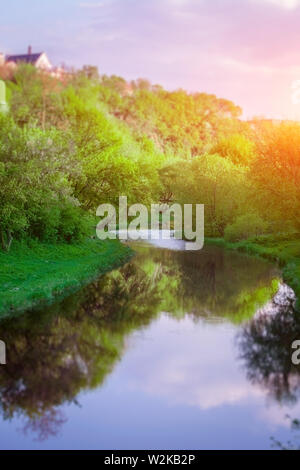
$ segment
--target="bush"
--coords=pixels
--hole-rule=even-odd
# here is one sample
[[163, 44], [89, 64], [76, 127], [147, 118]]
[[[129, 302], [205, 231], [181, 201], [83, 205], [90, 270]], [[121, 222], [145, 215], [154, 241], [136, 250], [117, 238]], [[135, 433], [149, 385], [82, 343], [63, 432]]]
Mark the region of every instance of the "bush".
[[267, 224], [259, 215], [254, 213], [240, 215], [232, 224], [228, 225], [225, 229], [224, 237], [226, 241], [233, 242], [239, 241], [250, 237], [257, 236], [261, 235], [265, 233], [267, 229]]
[[91, 225], [91, 217], [81, 209], [70, 205], [66, 205], [66, 206], [62, 208], [60, 215], [60, 222], [58, 228], [58, 240], [69, 242], [80, 241], [85, 235], [89, 234]]
[[48, 242], [65, 241], [70, 242], [81, 238], [87, 233], [87, 218], [79, 206], [79, 202], [73, 195], [73, 188], [70, 180], [79, 173], [80, 167], [76, 160], [75, 151], [64, 134], [56, 129], [50, 129], [46, 131], [33, 127], [28, 127], [21, 128], [16, 125], [10, 116], [0, 117], [0, 235], [1, 245], [4, 250], [9, 250], [12, 240], [30, 237]]

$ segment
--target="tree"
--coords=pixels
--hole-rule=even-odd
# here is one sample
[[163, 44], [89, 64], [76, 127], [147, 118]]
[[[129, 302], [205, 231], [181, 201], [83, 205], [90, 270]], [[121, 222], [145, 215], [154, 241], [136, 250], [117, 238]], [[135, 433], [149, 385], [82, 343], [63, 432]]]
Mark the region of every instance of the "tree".
[[135, 139], [128, 128], [109, 115], [103, 110], [87, 105], [80, 97], [76, 96], [73, 90], [68, 89], [68, 100], [65, 111], [77, 150], [77, 158], [80, 163], [81, 169], [80, 175], [74, 180], [75, 194], [86, 209], [95, 209], [101, 203], [106, 202], [117, 203], [120, 195], [127, 195], [129, 202], [150, 202], [159, 191], [158, 168], [161, 158], [146, 139]]
[[249, 165], [255, 155], [255, 146], [254, 142], [250, 140], [241, 134], [232, 134], [228, 136], [222, 136], [215, 145], [212, 146], [211, 153], [215, 153], [223, 157], [231, 160], [235, 164], [245, 165]]
[[[45, 132], [38, 128], [19, 128], [10, 117], [1, 116], [0, 121], [0, 227], [2, 246], [4, 250], [9, 250], [13, 236], [21, 237], [30, 236], [41, 239], [54, 240], [61, 239], [70, 240], [83, 234], [85, 219], [82, 215], [78, 202], [73, 196], [70, 176], [74, 177], [79, 171], [79, 166], [74, 157], [74, 152], [67, 140], [65, 135], [54, 129]], [[70, 234], [70, 216], [75, 222]]]
[[54, 125], [58, 127], [63, 123], [62, 118], [62, 97], [61, 92], [64, 88], [64, 83], [56, 78], [51, 76], [48, 72], [38, 70], [32, 66], [27, 64], [23, 64], [18, 66], [14, 75], [14, 81], [10, 84], [11, 92], [11, 111], [16, 122], [20, 125], [33, 124], [37, 124], [43, 129], [49, 128]]
[[257, 138], [257, 151], [256, 158], [252, 161], [250, 173], [254, 184], [256, 188], [256, 198], [258, 207], [260, 211], [273, 225], [273, 229], [283, 231], [293, 227], [298, 230], [300, 229], [300, 125], [296, 123], [283, 123], [279, 125], [268, 126], [258, 133]]
[[[180, 172], [178, 172], [178, 164], [174, 164], [174, 171], [177, 172], [177, 177], [173, 180], [173, 184], [169, 185], [169, 189], [174, 195], [174, 199], [182, 204], [187, 203], [197, 203], [205, 205], [205, 232], [206, 236], [223, 236], [226, 225], [234, 220], [234, 218], [239, 212], [246, 198], [246, 174], [245, 169], [238, 167], [231, 162], [217, 155], [205, 155], [180, 164]], [[168, 169], [169, 175], [171, 170]]]

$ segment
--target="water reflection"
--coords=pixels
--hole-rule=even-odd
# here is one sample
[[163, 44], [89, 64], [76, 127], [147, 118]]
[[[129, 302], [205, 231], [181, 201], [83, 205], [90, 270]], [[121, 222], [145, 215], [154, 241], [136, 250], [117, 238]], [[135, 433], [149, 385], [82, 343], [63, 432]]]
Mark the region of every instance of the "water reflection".
[[[7, 365], [0, 369], [1, 412], [4, 419], [12, 419], [20, 415], [25, 418], [24, 431], [45, 440], [57, 433], [67, 419], [61, 412], [62, 403], [75, 403], [80, 391], [94, 389], [102, 385], [126, 353], [129, 335], [139, 330], [144, 331], [161, 318], [161, 312], [167, 312], [170, 319], [190, 318], [182, 332], [185, 342], [199, 334], [191, 325], [206, 322], [212, 326], [210, 341], [218, 338], [217, 325], [224, 320], [238, 326], [238, 347], [240, 358], [246, 369], [250, 381], [266, 388], [276, 400], [297, 400], [299, 388], [299, 371], [292, 367], [290, 361], [290, 343], [299, 333], [300, 321], [289, 306], [274, 316], [259, 315], [251, 319], [256, 311], [272, 297], [278, 288], [279, 278], [277, 269], [267, 263], [216, 248], [209, 247], [199, 253], [175, 251], [136, 245], [137, 255], [134, 260], [123, 267], [110, 273], [77, 294], [42, 312], [30, 312], [17, 319], [5, 320], [0, 325], [0, 336], [7, 344]], [[189, 368], [185, 365], [178, 390], [184, 395], [185, 385], [192, 390], [190, 401], [198, 399], [209, 405], [212, 396], [224, 393], [218, 385], [218, 380], [212, 380], [198, 393], [194, 382], [189, 380]], [[140, 360], [140, 369], [155, 370], [157, 375], [159, 364]], [[192, 348], [189, 353], [190, 362], [200, 366], [201, 357], [193, 356]], [[167, 353], [171, 362], [175, 357], [175, 349], [170, 347]], [[169, 390], [164, 384], [164, 393], [171, 394], [175, 390], [174, 383]], [[223, 363], [222, 367], [229, 370], [236, 365]], [[162, 322], [158, 326], [157, 339], [164, 326]], [[209, 336], [203, 332], [203, 342]], [[217, 378], [218, 372], [215, 366], [214, 373]], [[224, 328], [219, 334], [226, 335]], [[220, 403], [220, 396], [214, 404]]]
[[275, 304], [273, 308], [273, 315], [266, 310], [257, 315], [243, 327], [237, 338], [240, 353], [240, 357], [244, 362], [247, 372], [248, 379], [253, 383], [261, 385], [267, 390], [270, 397], [271, 398], [283, 404], [287, 404], [296, 402], [300, 393], [300, 371], [299, 367], [292, 364], [291, 357], [292, 351], [291, 346], [293, 341], [300, 338], [300, 315], [296, 313], [293, 306], [294, 298], [287, 298], [286, 302], [282, 304]]
[[[237, 336], [237, 341], [240, 357], [247, 372], [247, 378], [254, 385], [258, 385], [265, 390], [270, 400], [279, 404], [284, 409], [295, 408], [300, 395], [300, 366], [294, 365], [291, 360], [292, 350], [291, 346], [294, 340], [300, 338], [300, 314], [294, 310], [294, 297], [288, 289], [282, 299], [279, 292], [266, 308], [258, 312], [250, 322], [243, 326]], [[275, 447], [282, 449], [294, 449], [300, 447], [299, 436], [295, 436], [285, 443], [273, 437], [272, 438]], [[291, 418], [290, 414], [285, 414], [284, 419], [289, 422], [293, 437], [294, 431], [300, 429], [300, 425], [298, 417]]]

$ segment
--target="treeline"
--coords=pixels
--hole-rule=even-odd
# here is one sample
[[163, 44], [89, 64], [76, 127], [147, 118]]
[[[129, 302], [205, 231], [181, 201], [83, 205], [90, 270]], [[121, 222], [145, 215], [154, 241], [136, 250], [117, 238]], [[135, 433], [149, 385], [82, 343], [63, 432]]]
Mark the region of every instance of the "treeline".
[[85, 236], [89, 231], [96, 207], [103, 202], [117, 203], [119, 195], [127, 195], [129, 203], [138, 202], [148, 204], [154, 202], [205, 203], [205, 235], [224, 237], [232, 241], [267, 233], [299, 231], [300, 193], [300, 127], [295, 123], [274, 124], [262, 121], [247, 123], [240, 119], [241, 109], [230, 101], [202, 93], [191, 94], [181, 90], [171, 92], [142, 79], [129, 83], [119, 77], [100, 76], [96, 68], [87, 66], [59, 80], [28, 65], [22, 65], [17, 68], [13, 76], [6, 80], [10, 113], [0, 118], [0, 224], [2, 247], [8, 250], [13, 237], [20, 238], [29, 237], [49, 241], [65, 240], [71, 242]]

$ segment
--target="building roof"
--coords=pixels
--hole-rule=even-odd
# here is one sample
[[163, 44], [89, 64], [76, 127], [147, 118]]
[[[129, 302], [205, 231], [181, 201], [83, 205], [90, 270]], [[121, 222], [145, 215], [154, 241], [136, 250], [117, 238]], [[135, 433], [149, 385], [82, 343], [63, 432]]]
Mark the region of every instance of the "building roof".
[[20, 62], [24, 62], [30, 64], [35, 64], [36, 62], [43, 53], [41, 52], [39, 53], [30, 54], [16, 55], [12, 55], [6, 56], [6, 62], [16, 62], [14, 63]]

